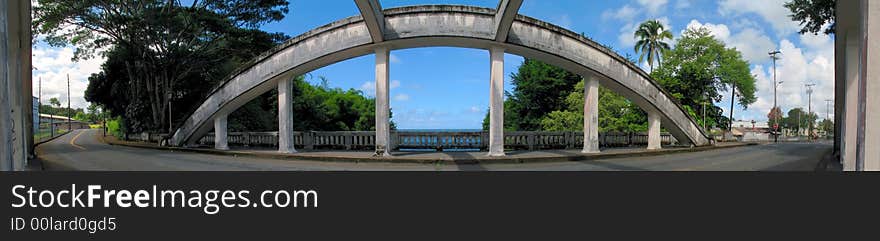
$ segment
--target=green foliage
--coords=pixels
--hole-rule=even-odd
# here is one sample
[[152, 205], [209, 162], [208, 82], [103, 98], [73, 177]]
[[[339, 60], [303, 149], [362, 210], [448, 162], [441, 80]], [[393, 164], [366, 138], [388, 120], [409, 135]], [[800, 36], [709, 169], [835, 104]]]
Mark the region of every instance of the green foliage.
[[827, 23], [829, 25], [824, 30], [824, 34], [834, 34], [836, 27], [836, 0], [792, 0], [783, 5], [790, 10], [792, 14], [788, 16], [794, 21], [798, 21], [802, 27], [799, 34], [804, 34], [809, 33], [818, 34]]
[[[544, 116], [556, 110], [563, 110], [567, 108], [565, 100], [572, 88], [581, 80], [580, 76], [560, 68], [538, 61], [526, 58], [517, 72], [511, 75], [514, 88], [512, 92], [506, 93], [507, 99], [504, 103], [504, 129], [509, 130], [534, 131], [542, 129], [541, 121]], [[488, 113], [483, 122], [483, 128], [488, 130]]]
[[[647, 116], [640, 108], [622, 96], [604, 87], [599, 87], [599, 91], [598, 113], [599, 117], [598, 122], [600, 132], [622, 132], [647, 131]], [[583, 130], [584, 104], [584, 81], [580, 81], [568, 92], [570, 93], [566, 99], [567, 109], [560, 111], [555, 111], [542, 118], [541, 122], [543, 130], [548, 131], [578, 131]]]
[[[756, 101], [755, 92], [755, 78], [751, 75], [748, 62], [743, 59], [740, 52], [734, 48], [727, 48], [723, 42], [712, 37], [711, 32], [705, 28], [695, 30], [687, 30], [676, 44], [674, 49], [667, 52], [662, 65], [652, 73], [652, 77], [666, 90], [685, 107], [686, 111], [694, 117], [702, 125], [705, 121], [708, 127], [719, 126], [727, 126], [729, 119], [724, 116], [721, 108], [712, 103], [721, 101], [722, 93], [729, 91], [728, 87], [735, 86], [738, 103], [745, 108]], [[704, 110], [706, 117], [704, 121], [702, 117]]]
[[[777, 122], [775, 121], [779, 120], [782, 124], [785, 118], [780, 108], [778, 107], [773, 107], [767, 116], [768, 118], [768, 127], [773, 128], [773, 127]], [[782, 125], [780, 125], [780, 128], [782, 128]]]
[[643, 62], [647, 58], [648, 63], [652, 71], [655, 62], [661, 62], [662, 58], [661, 55], [670, 48], [669, 44], [663, 41], [666, 39], [672, 40], [673, 36], [671, 32], [665, 28], [658, 20], [649, 20], [640, 24], [633, 36], [638, 39], [635, 45], [635, 52], [640, 53], [639, 62]]
[[[321, 84], [313, 85], [308, 82], [301, 76], [295, 78], [292, 96], [294, 123], [294, 130], [301, 131], [366, 131], [375, 130], [375, 100], [364, 96], [361, 91], [352, 89], [346, 90], [338, 88], [331, 88], [324, 77]], [[274, 131], [278, 129], [277, 106], [277, 92], [273, 90], [244, 105], [230, 115], [229, 128], [234, 131]], [[392, 129], [396, 129], [396, 125], [392, 120], [391, 125]]]
[[827, 119], [825, 119], [821, 121], [817, 127], [818, 128], [827, 132], [827, 134], [832, 135], [834, 134], [834, 125], [833, 120]]
[[583, 130], [583, 112], [579, 113], [572, 111], [553, 111], [543, 118], [542, 117], [541, 123], [543, 130], [548, 131], [578, 131]]
[[788, 116], [781, 119], [780, 123], [783, 128], [795, 130], [799, 133], [803, 130], [809, 130], [810, 126], [814, 125], [818, 119], [816, 112], [808, 113], [801, 108], [794, 108], [788, 111]]
[[107, 128], [107, 132], [112, 135], [117, 137], [118, 138], [122, 138], [123, 131], [122, 126], [122, 122], [121, 117], [119, 117], [112, 119], [108, 120], [106, 124]]
[[74, 59], [86, 59], [101, 53], [107, 60], [102, 67], [102, 72], [91, 76], [85, 99], [106, 107], [110, 112], [124, 117], [127, 121], [123, 123], [125, 129], [134, 132], [163, 130], [168, 124], [169, 103], [173, 101], [172, 120], [179, 124], [186, 114], [192, 112], [210, 90], [234, 69], [286, 38], [283, 34], [271, 34], [255, 29], [260, 25], [281, 19], [288, 10], [286, 0], [254, 0], [197, 1], [187, 5], [181, 5], [179, 1], [146, 0], [140, 1], [116, 1], [94, 0], [69, 1], [65, 0], [40, 0], [34, 9], [34, 33], [46, 36], [45, 40], [52, 46], [72, 45], [76, 47]]

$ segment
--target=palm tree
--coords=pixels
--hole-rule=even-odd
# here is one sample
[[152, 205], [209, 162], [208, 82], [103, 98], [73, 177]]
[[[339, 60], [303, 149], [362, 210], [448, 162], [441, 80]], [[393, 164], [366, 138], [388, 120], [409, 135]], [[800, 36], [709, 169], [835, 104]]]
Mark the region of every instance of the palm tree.
[[634, 35], [638, 40], [635, 46], [635, 52], [640, 53], [639, 62], [641, 63], [647, 57], [651, 72], [653, 72], [653, 64], [660, 61], [662, 52], [670, 49], [669, 43], [664, 42], [664, 39], [672, 39], [673, 37], [672, 33], [668, 30], [657, 20], [649, 20], [640, 24]]

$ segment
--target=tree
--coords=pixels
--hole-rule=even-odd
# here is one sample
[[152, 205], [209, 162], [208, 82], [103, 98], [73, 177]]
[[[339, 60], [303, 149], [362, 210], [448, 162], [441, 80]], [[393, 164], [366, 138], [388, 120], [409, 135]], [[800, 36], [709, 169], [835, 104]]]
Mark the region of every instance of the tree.
[[57, 107], [60, 107], [61, 105], [60, 101], [57, 98], [53, 97], [49, 100], [50, 105]]
[[790, 10], [792, 14], [788, 16], [794, 21], [799, 21], [802, 28], [798, 33], [803, 34], [809, 33], [818, 34], [825, 26], [824, 33], [827, 34], [834, 34], [836, 27], [836, 0], [792, 0], [783, 5]]
[[784, 121], [784, 117], [782, 112], [780, 108], [778, 107], [773, 107], [767, 116], [768, 120], [768, 127], [772, 129], [774, 128], [774, 125], [776, 125], [778, 119], [780, 122]]
[[818, 117], [815, 113], [808, 113], [802, 108], [794, 108], [788, 111], [788, 116], [780, 118], [780, 126], [787, 129], [794, 130], [798, 133], [801, 133], [805, 129], [809, 130], [809, 127], [815, 123]]
[[[598, 110], [598, 124], [600, 132], [626, 132], [643, 131], [647, 130], [647, 116], [640, 108], [624, 97], [606, 88], [600, 86], [598, 91], [599, 95]], [[566, 99], [567, 109], [558, 111], [554, 111], [545, 116], [541, 121], [542, 129], [546, 131], [578, 131], [583, 130], [584, 104], [584, 81], [580, 81], [571, 91]]]
[[[129, 90], [119, 92], [127, 94], [128, 102], [124, 113], [137, 129], [158, 129], [165, 125], [168, 103], [179, 93], [186, 99], [198, 100], [219, 80], [231, 71], [230, 65], [239, 66], [235, 58], [244, 50], [247, 55], [257, 55], [248, 51], [258, 47], [248, 46], [251, 42], [242, 40], [263, 32], [254, 28], [269, 22], [280, 20], [288, 10], [286, 0], [256, 0], [194, 1], [187, 7], [177, 1], [149, 0], [137, 1], [116, 1], [94, 0], [71, 1], [63, 0], [39, 0], [39, 4], [34, 8], [35, 16], [34, 25], [35, 33], [45, 35], [48, 43], [54, 46], [74, 45], [76, 49], [74, 59], [85, 59], [100, 53], [117, 59], [110, 72], [94, 79], [101, 81], [111, 81], [124, 77]], [[196, 91], [178, 87], [190, 85], [184, 81], [195, 79], [202, 81], [196, 85], [204, 86]], [[144, 112], [148, 116], [140, 116]]]
[[820, 122], [818, 127], [826, 132], [827, 135], [834, 135], [834, 125], [833, 120], [827, 119], [825, 119]]
[[[722, 93], [727, 92], [729, 87], [735, 87], [736, 93], [739, 97], [738, 102], [744, 109], [756, 101], [755, 92], [755, 79], [749, 68], [749, 64], [735, 48], [727, 48], [724, 43], [713, 37], [710, 31], [705, 28], [686, 30], [676, 44], [674, 49], [668, 51], [659, 68], [652, 73], [653, 78], [678, 101], [683, 105], [686, 111], [700, 123], [708, 126], [727, 125], [730, 120], [723, 115], [723, 110], [712, 103], [721, 101]], [[704, 111], [707, 118], [701, 118]]]
[[[564, 69], [531, 59], [525, 59], [523, 63], [515, 73], [511, 75], [514, 88], [512, 92], [506, 93], [507, 97], [504, 103], [504, 130], [536, 131], [542, 129], [541, 121], [544, 116], [554, 111], [567, 109], [566, 98], [577, 83], [581, 81], [581, 77]], [[483, 121], [483, 129], [487, 131], [489, 123], [488, 112]]]
[[663, 52], [669, 50], [670, 48], [669, 44], [663, 41], [667, 39], [671, 40], [673, 37], [672, 33], [668, 30], [657, 20], [649, 20], [640, 24], [635, 33], [634, 32], [634, 37], [639, 39], [635, 45], [635, 52], [640, 53], [639, 62], [641, 63], [647, 56], [647, 59], [651, 72], [653, 72], [653, 66], [655, 62], [661, 62]]

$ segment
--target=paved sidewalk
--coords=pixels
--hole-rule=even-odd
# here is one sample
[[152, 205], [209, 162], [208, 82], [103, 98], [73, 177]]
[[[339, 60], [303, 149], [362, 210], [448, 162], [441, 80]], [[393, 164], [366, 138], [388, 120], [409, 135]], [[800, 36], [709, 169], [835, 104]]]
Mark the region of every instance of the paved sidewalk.
[[526, 151], [508, 151], [504, 157], [488, 157], [485, 152], [457, 152], [453, 151], [441, 152], [403, 152], [399, 151], [393, 152], [391, 157], [374, 157], [371, 151], [298, 150], [301, 152], [291, 154], [285, 154], [279, 153], [272, 149], [245, 149], [241, 147], [234, 147], [230, 150], [217, 150], [209, 148], [164, 147], [154, 143], [123, 141], [111, 136], [102, 139], [106, 144], [157, 149], [237, 156], [247, 156], [263, 158], [301, 160], [340, 162], [377, 162], [400, 163], [433, 163], [456, 164], [485, 163], [523, 163], [583, 161], [614, 158], [661, 155], [675, 153], [692, 152], [755, 145], [759, 143], [718, 143], [713, 146], [697, 147], [693, 148], [685, 147], [669, 147], [659, 150], [648, 150], [643, 147], [603, 149], [600, 153], [590, 154], [584, 154], [577, 150], [548, 150]]

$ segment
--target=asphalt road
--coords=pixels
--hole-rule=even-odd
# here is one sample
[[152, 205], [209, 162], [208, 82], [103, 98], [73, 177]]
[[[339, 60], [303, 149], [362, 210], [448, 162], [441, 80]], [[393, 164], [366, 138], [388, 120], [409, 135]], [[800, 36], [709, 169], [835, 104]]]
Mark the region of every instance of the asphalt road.
[[102, 130], [77, 130], [64, 136], [38, 146], [36, 152], [46, 170], [172, 171], [177, 170], [197, 171], [284, 170], [320, 171], [341, 170], [363, 170], [367, 171], [394, 170], [453, 171], [457, 170], [474, 171], [493, 170], [516, 171], [812, 171], [820, 160], [832, 147], [830, 143], [789, 143], [771, 144], [656, 156], [619, 158], [594, 161], [551, 163], [503, 164], [476, 164], [444, 165], [438, 164], [342, 163], [290, 160], [263, 159], [259, 158], [177, 152], [140, 148], [108, 145], [98, 140]]

